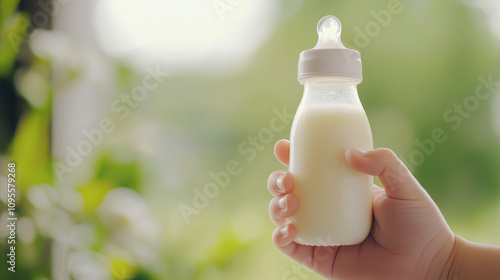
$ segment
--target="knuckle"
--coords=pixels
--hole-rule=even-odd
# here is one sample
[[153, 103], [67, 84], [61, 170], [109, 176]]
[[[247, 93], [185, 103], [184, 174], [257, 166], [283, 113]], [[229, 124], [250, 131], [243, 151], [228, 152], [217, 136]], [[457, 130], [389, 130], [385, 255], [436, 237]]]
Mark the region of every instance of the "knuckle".
[[280, 171], [275, 171], [271, 173], [268, 178], [267, 181], [268, 190], [272, 193], [272, 192], [275, 187], [275, 182], [277, 177], [280, 173]]
[[380, 148], [379, 150], [381, 154], [385, 157], [393, 158], [397, 156], [396, 155], [391, 149], [387, 148]]
[[279, 209], [277, 201], [279, 199], [276, 197], [272, 199], [269, 205], [269, 209], [270, 213], [273, 217], [278, 217], [280, 212]]
[[399, 162], [400, 160], [394, 151], [388, 148], [380, 148], [379, 151], [381, 156], [386, 159], [390, 161], [391, 162]]

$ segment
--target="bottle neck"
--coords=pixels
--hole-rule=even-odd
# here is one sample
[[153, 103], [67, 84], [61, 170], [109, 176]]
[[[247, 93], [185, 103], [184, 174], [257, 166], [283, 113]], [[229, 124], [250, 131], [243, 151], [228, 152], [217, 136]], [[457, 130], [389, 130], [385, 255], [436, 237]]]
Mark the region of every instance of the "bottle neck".
[[322, 78], [306, 79], [304, 86], [304, 93], [302, 102], [306, 104], [340, 104], [357, 106], [361, 106], [361, 103], [359, 99], [357, 89], [358, 79], [344, 78], [338, 78]]

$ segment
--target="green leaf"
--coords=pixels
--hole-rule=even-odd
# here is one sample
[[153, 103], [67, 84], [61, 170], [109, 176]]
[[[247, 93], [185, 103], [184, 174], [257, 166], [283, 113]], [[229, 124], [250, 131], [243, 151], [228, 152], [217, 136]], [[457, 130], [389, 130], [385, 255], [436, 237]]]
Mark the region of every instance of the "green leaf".
[[15, 12], [20, 1], [21, 0], [2, 0], [0, 3], [0, 22], [3, 22], [7, 17], [11, 15]]
[[110, 181], [106, 180], [95, 180], [77, 189], [80, 193], [82, 197], [83, 201], [83, 209], [86, 215], [90, 215], [95, 212], [97, 208], [101, 203], [109, 190], [115, 186]]
[[0, 35], [0, 76], [5, 76], [9, 74], [11, 70], [14, 63], [16, 57], [19, 51], [20, 46], [26, 39], [26, 33], [29, 27], [29, 23], [30, 23], [28, 14], [24, 13], [18, 13], [11, 16], [4, 21], [2, 21], [3, 23]]
[[18, 126], [12, 143], [10, 149], [11, 158], [16, 164], [18, 175], [17, 183], [19, 188], [24, 189], [32, 185], [52, 182], [52, 173], [50, 168], [49, 137], [49, 116], [38, 110], [32, 110], [23, 116]]

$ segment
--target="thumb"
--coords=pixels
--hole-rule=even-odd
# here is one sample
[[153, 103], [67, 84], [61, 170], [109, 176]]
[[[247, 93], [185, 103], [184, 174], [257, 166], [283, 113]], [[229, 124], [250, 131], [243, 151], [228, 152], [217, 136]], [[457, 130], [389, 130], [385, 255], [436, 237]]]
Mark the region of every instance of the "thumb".
[[428, 195], [423, 188], [400, 159], [396, 155], [392, 150], [385, 148], [381, 148], [367, 152], [363, 152], [355, 149], [347, 149], [345, 156], [348, 163], [355, 169], [361, 172], [374, 176], [378, 176], [385, 189], [386, 195], [390, 198], [406, 200], [414, 200], [425, 199]]

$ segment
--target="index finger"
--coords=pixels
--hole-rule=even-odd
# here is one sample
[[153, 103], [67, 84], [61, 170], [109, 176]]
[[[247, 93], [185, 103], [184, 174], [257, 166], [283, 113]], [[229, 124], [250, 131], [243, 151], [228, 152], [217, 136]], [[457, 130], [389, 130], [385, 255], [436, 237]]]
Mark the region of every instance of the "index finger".
[[282, 163], [287, 166], [289, 165], [290, 146], [290, 142], [289, 141], [285, 139], [281, 139], [275, 144], [274, 149], [274, 153], [277, 159]]

